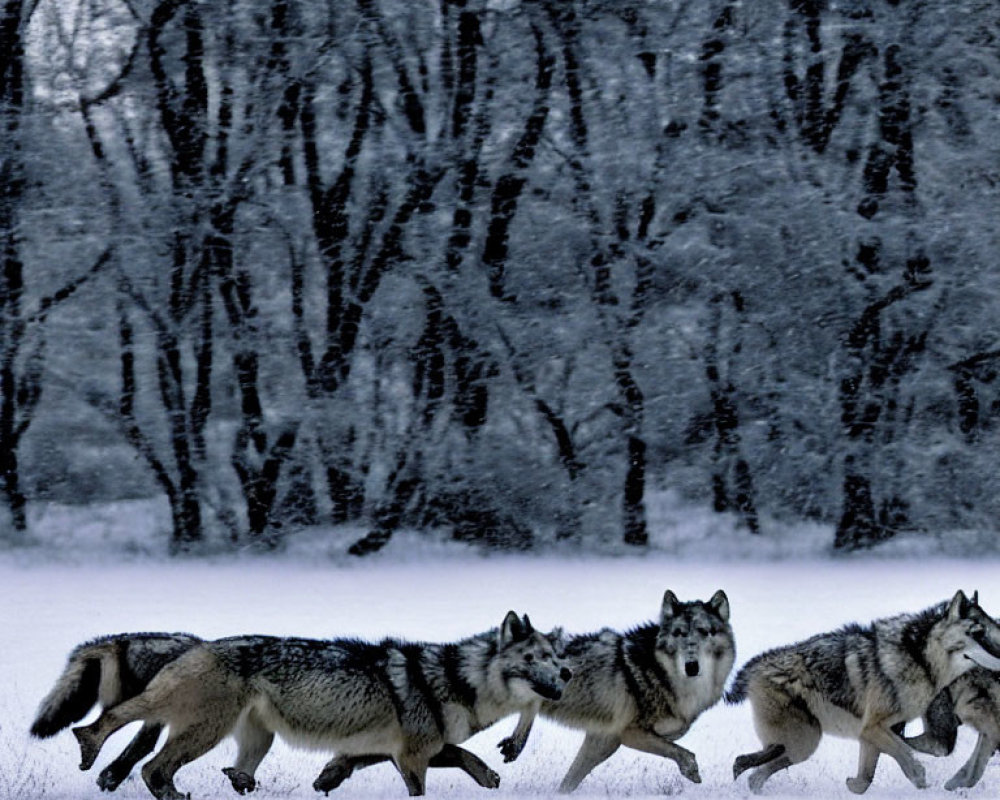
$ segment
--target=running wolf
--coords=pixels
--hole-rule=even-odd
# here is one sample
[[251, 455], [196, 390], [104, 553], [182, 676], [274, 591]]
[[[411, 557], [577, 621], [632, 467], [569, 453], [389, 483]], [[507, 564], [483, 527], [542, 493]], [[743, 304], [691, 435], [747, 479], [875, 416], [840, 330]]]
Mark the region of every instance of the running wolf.
[[760, 751], [736, 757], [733, 769], [734, 777], [755, 766], [748, 783], [755, 794], [775, 772], [806, 760], [814, 752], [823, 733], [859, 739], [860, 749], [857, 775], [846, 780], [849, 790], [859, 794], [866, 791], [873, 779], [878, 758], [883, 751], [897, 761], [908, 779], [918, 788], [926, 787], [924, 767], [913, 757], [913, 751], [891, 728], [925, 713], [934, 697], [946, 686], [978, 665], [1000, 670], [1000, 627], [974, 602], [959, 590], [952, 599], [921, 612], [877, 620], [866, 627], [855, 624], [755, 656], [739, 671], [725, 700], [736, 704], [750, 697], [756, 731], [764, 746]]
[[[103, 708], [109, 708], [142, 692], [161, 668], [204, 640], [187, 633], [142, 632], [106, 635], [81, 644], [70, 653], [66, 667], [53, 688], [41, 703], [31, 730], [32, 736], [47, 738], [82, 719], [98, 701]], [[115, 791], [139, 761], [154, 750], [164, 725], [150, 722], [145, 724], [121, 754], [100, 773], [96, 783], [103, 791]], [[460, 767], [482, 786], [496, 789], [500, 777], [475, 755], [447, 744], [445, 749], [431, 760], [430, 767]], [[317, 789], [331, 782], [331, 774], [340, 774], [340, 784], [355, 768], [385, 761], [387, 757], [368, 757], [342, 763], [333, 771], [327, 769], [325, 778], [316, 780]], [[229, 766], [223, 770], [239, 793], [255, 789], [254, 777]]]
[[904, 740], [913, 748], [934, 755], [950, 755], [954, 749], [959, 724], [967, 724], [979, 733], [977, 743], [968, 761], [945, 783], [945, 789], [971, 788], [981, 779], [989, 759], [1000, 744], [1000, 681], [995, 673], [978, 667], [964, 674], [936, 696], [924, 716], [924, 734]]
[[[480, 774], [486, 764], [456, 745], [505, 716], [519, 712], [530, 720], [544, 699], [558, 700], [572, 675], [556, 653], [549, 638], [535, 631], [528, 619], [509, 612], [501, 626], [456, 643], [426, 644], [387, 639], [375, 644], [352, 639], [318, 640], [256, 636], [236, 637], [198, 644], [161, 670], [141, 694], [105, 711], [94, 724], [73, 729], [81, 746], [83, 770], [92, 766], [108, 735], [135, 720], [170, 725], [169, 737], [160, 751], [141, 770], [146, 785], [159, 800], [181, 800], [172, 780], [177, 770], [210, 749], [231, 732], [240, 746], [236, 764], [228, 773], [236, 788], [252, 788], [254, 771], [277, 733], [295, 746], [333, 750], [342, 756], [391, 757], [411, 796], [423, 794], [429, 765], [460, 766], [488, 786], [495, 776]], [[335, 757], [317, 780], [316, 788], [328, 791], [347, 777]]]
[[[201, 642], [200, 638], [184, 633], [129, 633], [99, 637], [79, 645], [70, 653], [65, 669], [48, 695], [43, 699], [31, 728], [31, 735], [40, 738], [48, 738], [81, 719], [98, 703], [106, 710], [141, 693], [152, 678], [162, 667]], [[153, 722], [147, 722], [120, 755], [100, 773], [96, 783], [104, 791], [114, 791], [128, 775], [137, 762], [153, 751], [163, 726]]]
[[[32, 735], [43, 739], [52, 736], [85, 716], [97, 702], [106, 709], [138, 695], [162, 667], [204, 640], [187, 633], [120, 633], [98, 637], [75, 647], [70, 654], [65, 668], [53, 688], [42, 701], [31, 729]], [[150, 722], [145, 724], [119, 756], [100, 772], [96, 784], [107, 793], [115, 791], [140, 761], [152, 752], [163, 730], [162, 724]], [[430, 760], [431, 767], [460, 767], [482, 786], [493, 789], [499, 786], [500, 777], [477, 755], [447, 744], [442, 752]], [[388, 756], [353, 758], [327, 768], [323, 777], [316, 780], [315, 788], [330, 790], [347, 778], [355, 768], [383, 762]], [[253, 777], [231, 766], [223, 770], [239, 793], [244, 794], [257, 786]], [[331, 783], [336, 774], [340, 776], [335, 785]]]
[[[611, 756], [621, 745], [675, 760], [683, 776], [696, 783], [701, 781], [694, 753], [676, 744], [702, 712], [719, 701], [735, 658], [734, 636], [729, 623], [730, 607], [726, 594], [720, 589], [707, 601], [680, 602], [672, 590], [664, 593], [659, 619], [623, 633], [608, 629], [589, 634], [565, 637], [561, 649], [575, 676], [560, 699], [549, 699], [542, 703], [541, 714], [568, 727], [585, 730], [584, 741], [560, 786], [560, 792], [571, 793], [596, 766]], [[525, 742], [514, 735], [499, 743], [506, 762], [517, 758]]]

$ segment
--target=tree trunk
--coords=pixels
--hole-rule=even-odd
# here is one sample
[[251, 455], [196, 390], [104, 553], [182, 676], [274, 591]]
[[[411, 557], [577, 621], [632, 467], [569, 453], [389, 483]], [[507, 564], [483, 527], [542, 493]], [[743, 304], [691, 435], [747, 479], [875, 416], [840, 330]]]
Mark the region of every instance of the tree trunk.
[[[712, 317], [706, 351], [706, 373], [712, 404], [712, 420], [715, 433], [712, 482], [713, 506], [716, 512], [736, 512], [750, 533], [759, 535], [760, 529], [751, 470], [743, 452], [739, 412], [735, 401], [736, 389], [731, 380], [724, 382], [721, 375], [720, 352], [723, 306], [727, 295], [719, 293], [712, 297]], [[740, 292], [732, 292], [729, 296], [738, 317], [745, 303]], [[738, 332], [733, 343], [728, 349], [733, 355], [743, 351]], [[738, 329], [741, 322], [738, 318], [735, 325]]]
[[[10, 517], [12, 526], [15, 531], [22, 532], [27, 530], [26, 498], [20, 489], [17, 448], [6, 444], [0, 448], [0, 476], [3, 482], [3, 495]], [[3, 423], [0, 427], [0, 437], [6, 436], [7, 425]]]
[[15, 531], [26, 531], [26, 500], [20, 488], [18, 449], [21, 436], [29, 418], [20, 407], [17, 362], [22, 347], [25, 330], [22, 305], [24, 286], [24, 271], [18, 235], [25, 180], [21, 133], [22, 116], [24, 111], [24, 45], [23, 32], [24, 0], [5, 0], [0, 19], [0, 261], [0, 397], [0, 480], [3, 496]]
[[[840, 383], [841, 418], [846, 438], [845, 446], [842, 512], [835, 535], [834, 548], [838, 550], [853, 550], [871, 547], [893, 536], [905, 518], [905, 501], [891, 493], [878, 502], [874, 488], [874, 478], [879, 472], [874, 461], [881, 445], [891, 443], [897, 434], [891, 427], [899, 381], [913, 366], [914, 357], [923, 351], [927, 332], [906, 337], [900, 333], [888, 337], [883, 330], [882, 313], [890, 306], [931, 287], [929, 263], [921, 254], [908, 261], [904, 276], [906, 280], [867, 305], [846, 339], [850, 369]], [[880, 429], [884, 436], [875, 435]]]

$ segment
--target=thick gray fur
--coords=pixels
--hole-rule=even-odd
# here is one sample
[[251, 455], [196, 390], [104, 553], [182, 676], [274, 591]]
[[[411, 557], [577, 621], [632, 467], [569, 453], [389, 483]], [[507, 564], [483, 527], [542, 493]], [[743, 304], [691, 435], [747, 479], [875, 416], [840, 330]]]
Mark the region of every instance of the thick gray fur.
[[912, 750], [893, 729], [925, 713], [934, 697], [948, 685], [978, 665], [1000, 667], [1000, 628], [979, 606], [960, 591], [950, 600], [916, 614], [904, 614], [876, 621], [866, 626], [852, 625], [756, 656], [739, 671], [726, 698], [729, 703], [751, 700], [755, 728], [764, 746], [760, 751], [739, 756], [734, 763], [734, 777], [753, 767], [748, 786], [756, 794], [775, 772], [806, 760], [815, 751], [823, 732], [859, 740], [858, 774], [846, 781], [851, 792], [863, 793], [872, 782], [880, 753], [891, 755], [918, 789], [927, 785], [923, 766], [914, 758]]
[[[436, 766], [459, 766], [474, 775], [482, 762], [456, 745], [505, 716], [517, 713], [533, 718], [544, 698], [559, 698], [571, 674], [561, 662], [548, 638], [533, 630], [528, 619], [509, 612], [501, 627], [451, 644], [413, 643], [390, 639], [375, 644], [350, 639], [324, 640], [247, 636], [202, 643], [164, 667], [141, 694], [103, 713], [93, 725], [73, 729], [81, 745], [82, 769], [90, 768], [109, 735], [136, 719], [170, 726], [167, 742], [141, 772], [148, 788], [160, 800], [181, 800], [173, 781], [177, 769], [208, 751], [232, 732], [240, 745], [236, 763], [227, 773], [238, 790], [252, 789], [254, 771], [277, 733], [292, 745], [337, 752], [317, 781], [319, 790], [333, 788], [351, 772], [341, 769], [344, 757], [391, 758], [411, 795], [423, 794], [427, 767], [434, 761]], [[480, 773], [478, 779], [495, 785], [495, 776]]]

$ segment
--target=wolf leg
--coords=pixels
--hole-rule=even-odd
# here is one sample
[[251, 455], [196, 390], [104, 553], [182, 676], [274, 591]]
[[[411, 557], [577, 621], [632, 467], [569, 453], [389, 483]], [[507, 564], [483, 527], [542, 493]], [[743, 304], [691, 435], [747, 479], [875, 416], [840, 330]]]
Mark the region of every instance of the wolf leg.
[[785, 753], [785, 746], [782, 744], [772, 744], [759, 751], [738, 756], [734, 762], [733, 771], [734, 781], [746, 770], [753, 767], [759, 767], [777, 758]]
[[945, 784], [946, 790], [953, 790], [959, 788], [969, 788], [975, 785], [981, 778], [985, 770], [988, 761], [1000, 742], [1000, 736], [980, 732], [976, 746], [968, 761]]
[[96, 721], [87, 726], [79, 726], [72, 729], [78, 741], [81, 752], [80, 770], [89, 770], [96, 760], [104, 743], [110, 735], [131, 722], [146, 718], [152, 710], [143, 693], [132, 699], [104, 711]]
[[975, 748], [968, 761], [946, 784], [947, 789], [970, 787], [976, 784], [981, 777], [988, 761], [1000, 739], [1000, 710], [996, 694], [996, 677], [988, 673], [982, 674], [976, 671], [963, 679], [964, 687], [957, 690], [950, 689], [955, 699], [955, 711], [961, 722], [967, 724], [980, 734]]
[[439, 753], [430, 759], [429, 766], [436, 768], [445, 768], [450, 767], [462, 769], [467, 774], [480, 786], [486, 788], [498, 788], [500, 784], [500, 776], [494, 771], [480, 758], [466, 749], [453, 744], [445, 744]]
[[[476, 755], [456, 745], [445, 744], [440, 752], [429, 760], [429, 766], [436, 768], [458, 768], [463, 770], [479, 785], [485, 788], [498, 788], [501, 777]], [[368, 756], [339, 756], [329, 761], [312, 785], [315, 790], [327, 793], [337, 788], [358, 769], [361, 769], [391, 760], [389, 756], [378, 755]]]
[[324, 767], [320, 774], [313, 782], [313, 788], [317, 791], [328, 793], [336, 789], [347, 779], [352, 775], [354, 770], [363, 768], [391, 760], [389, 755], [367, 755], [365, 756], [338, 756], [330, 760]]
[[794, 763], [788, 756], [782, 755], [755, 769], [751, 774], [748, 780], [748, 786], [753, 794], [759, 794], [767, 780], [773, 775], [779, 771], [788, 768]]
[[770, 681], [761, 681], [751, 686], [750, 693], [754, 725], [758, 736], [765, 746], [761, 751], [738, 757], [734, 765], [734, 777], [751, 766], [757, 766], [749, 780], [749, 786], [754, 793], [758, 792], [772, 775], [781, 770], [806, 760], [815, 752], [822, 735], [822, 729], [817, 718], [809, 711], [802, 699]]
[[521, 753], [529, 736], [536, 713], [526, 711], [521, 713], [516, 727], [511, 736], [505, 738], [497, 745], [500, 749], [506, 763], [514, 761]]
[[585, 738], [571, 766], [559, 787], [560, 793], [568, 793], [574, 791], [582, 781], [594, 768], [612, 755], [621, 746], [621, 739], [616, 736], [604, 736], [588, 733]]
[[251, 708], [239, 720], [235, 733], [238, 750], [235, 764], [222, 770], [229, 779], [235, 791], [242, 795], [256, 789], [255, 771], [273, 743], [274, 732], [266, 728], [256, 711]]
[[428, 766], [428, 759], [410, 754], [407, 754], [394, 759], [394, 763], [402, 778], [410, 796], [421, 796], [425, 795], [426, 779], [426, 773]]
[[[167, 665], [155, 676], [141, 693], [117, 705], [105, 709], [98, 719], [91, 725], [73, 728], [81, 749], [81, 770], [91, 768], [108, 736], [133, 721], [166, 723], [173, 727], [186, 727], [188, 717], [198, 719], [203, 716], [218, 716], [228, 703], [235, 702], [233, 693], [241, 690], [240, 680], [228, 677], [225, 671], [218, 671], [214, 656], [204, 651], [191, 651]], [[235, 713], [227, 720], [230, 724], [237, 718]]]
[[648, 753], [668, 758], [676, 762], [680, 771], [683, 776], [694, 783], [700, 783], [701, 780], [695, 755], [690, 751], [654, 733], [636, 728], [630, 728], [622, 733], [622, 742], [625, 746]]
[[879, 756], [879, 749], [862, 739], [859, 743], [859, 758], [857, 775], [846, 780], [847, 789], [856, 794], [863, 794], [869, 787], [873, 780]]
[[144, 723], [140, 730], [122, 753], [101, 772], [97, 780], [97, 785], [104, 791], [113, 792], [120, 785], [139, 761], [153, 751], [162, 731], [162, 726], [156, 723]]
[[914, 758], [912, 750], [897, 736], [881, 724], [864, 725], [858, 739], [895, 759], [903, 771], [905, 776], [918, 788], [926, 788], [926, 779], [924, 767]]
[[207, 752], [218, 744], [232, 728], [237, 713], [213, 713], [184, 728], [171, 732], [162, 749], [142, 768], [142, 776], [149, 790], [160, 800], [184, 800], [187, 796], [180, 793], [174, 785], [173, 778], [178, 769]]

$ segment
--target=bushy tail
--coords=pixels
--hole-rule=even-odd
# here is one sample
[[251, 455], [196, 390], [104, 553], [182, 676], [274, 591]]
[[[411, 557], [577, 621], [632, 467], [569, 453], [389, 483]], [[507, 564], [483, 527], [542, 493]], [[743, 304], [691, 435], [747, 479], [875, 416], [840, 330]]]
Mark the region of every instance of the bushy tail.
[[748, 698], [749, 671], [744, 667], [735, 677], [729, 689], [725, 692], [724, 697], [725, 702], [730, 705], [739, 704]]
[[101, 653], [94, 648], [78, 648], [71, 655], [64, 671], [50, 692], [42, 701], [30, 730], [32, 735], [39, 738], [47, 738], [83, 718], [98, 700], [101, 674]]

